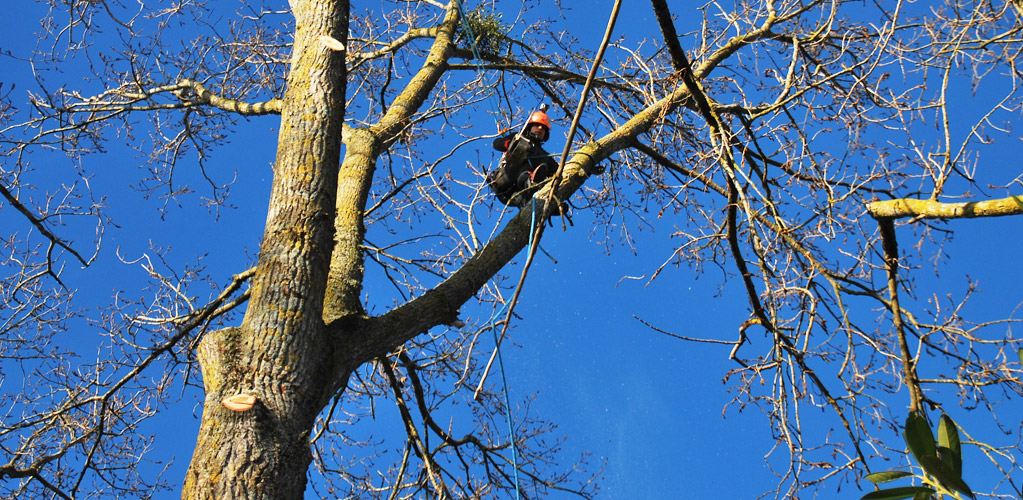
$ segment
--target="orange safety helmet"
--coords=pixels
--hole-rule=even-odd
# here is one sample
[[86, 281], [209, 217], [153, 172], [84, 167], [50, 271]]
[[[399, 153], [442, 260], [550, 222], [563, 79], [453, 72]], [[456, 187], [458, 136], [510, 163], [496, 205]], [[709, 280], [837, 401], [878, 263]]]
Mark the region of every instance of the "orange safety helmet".
[[527, 122], [527, 129], [534, 124], [538, 124], [544, 126], [546, 130], [545, 136], [541, 141], [546, 141], [549, 137], [550, 133], [551, 123], [549, 118], [545, 112], [541, 111], [535, 111], [530, 116]]

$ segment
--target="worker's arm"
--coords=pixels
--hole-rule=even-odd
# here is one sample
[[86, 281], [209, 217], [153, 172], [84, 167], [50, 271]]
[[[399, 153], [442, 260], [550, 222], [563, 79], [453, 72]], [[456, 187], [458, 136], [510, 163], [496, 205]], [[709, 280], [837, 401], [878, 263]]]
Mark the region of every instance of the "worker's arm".
[[496, 138], [493, 142], [493, 148], [498, 151], [504, 152], [507, 151], [510, 142], [513, 138], [515, 134], [509, 134], [511, 135], [501, 136]]

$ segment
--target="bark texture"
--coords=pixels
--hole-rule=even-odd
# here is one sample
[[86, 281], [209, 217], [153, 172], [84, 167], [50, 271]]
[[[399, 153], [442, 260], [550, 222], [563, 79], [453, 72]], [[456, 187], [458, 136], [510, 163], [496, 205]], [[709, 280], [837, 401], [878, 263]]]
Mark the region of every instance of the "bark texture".
[[448, 67], [448, 61], [454, 50], [453, 40], [459, 21], [458, 11], [452, 3], [448, 9], [443, 22], [435, 32], [436, 37], [424, 64], [376, 124], [366, 128], [348, 129], [345, 134], [346, 155], [339, 174], [337, 189], [337, 207], [334, 224], [337, 229], [330, 267], [330, 275], [323, 317], [327, 324], [343, 318], [358, 318], [364, 315], [360, 296], [364, 271], [364, 256], [362, 245], [365, 232], [363, 218], [377, 160], [381, 152], [394, 142], [398, 134], [408, 126], [412, 118], [429, 96]]
[[[287, 89], [284, 96], [272, 192], [258, 266], [252, 281], [250, 301], [242, 326], [211, 333], [202, 341], [199, 356], [207, 392], [199, 436], [182, 495], [186, 499], [300, 499], [304, 494], [307, 469], [312, 459], [307, 438], [318, 413], [347, 372], [335, 360], [321, 315], [333, 234], [333, 216], [344, 108], [345, 74], [343, 53], [329, 49], [317, 39], [322, 35], [346, 41], [348, 6], [346, 0], [292, 1], [296, 22], [296, 34]], [[257, 400], [253, 410], [234, 413], [220, 404], [222, 399], [239, 393], [252, 394]]]
[[964, 218], [991, 217], [1023, 214], [1023, 196], [1012, 196], [1007, 198], [974, 202], [950, 203], [944, 203], [933, 200], [905, 199], [898, 199], [872, 202], [867, 205], [867, 211], [874, 218], [880, 220], [888, 220], [911, 217], [926, 218]]

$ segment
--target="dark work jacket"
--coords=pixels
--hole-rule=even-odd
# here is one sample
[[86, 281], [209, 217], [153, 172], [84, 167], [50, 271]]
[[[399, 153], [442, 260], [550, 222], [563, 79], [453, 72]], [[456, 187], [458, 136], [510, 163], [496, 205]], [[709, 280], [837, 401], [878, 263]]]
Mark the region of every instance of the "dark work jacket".
[[[512, 200], [514, 194], [527, 188], [531, 185], [539, 184], [553, 175], [557, 167], [557, 163], [551, 155], [541, 147], [540, 142], [530, 140], [528, 151], [525, 156], [525, 160], [515, 164], [510, 164], [502, 159], [501, 167], [488, 176], [488, 182], [494, 190], [499, 200], [506, 204], [521, 205], [525, 200]], [[505, 153], [516, 134], [510, 134], [495, 139], [493, 143], [494, 149]]]

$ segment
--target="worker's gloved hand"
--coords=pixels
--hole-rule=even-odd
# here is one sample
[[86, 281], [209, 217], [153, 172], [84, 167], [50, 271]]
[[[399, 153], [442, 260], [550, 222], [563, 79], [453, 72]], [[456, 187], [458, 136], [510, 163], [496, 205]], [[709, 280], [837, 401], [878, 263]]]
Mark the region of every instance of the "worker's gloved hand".
[[532, 144], [530, 140], [517, 134], [514, 139], [509, 143], [505, 156], [506, 164], [516, 167], [526, 161], [529, 152], [532, 148]]

